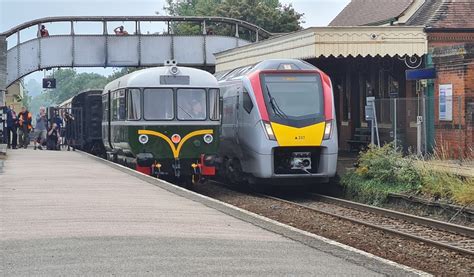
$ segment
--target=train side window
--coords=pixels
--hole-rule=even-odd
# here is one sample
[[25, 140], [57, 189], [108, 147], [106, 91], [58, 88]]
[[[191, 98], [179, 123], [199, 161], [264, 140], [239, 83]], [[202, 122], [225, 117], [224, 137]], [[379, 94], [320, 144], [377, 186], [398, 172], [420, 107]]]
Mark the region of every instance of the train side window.
[[104, 94], [102, 97], [103, 116], [103, 120], [104, 122], [108, 121], [108, 115], [109, 111], [108, 106], [108, 94]]
[[210, 119], [212, 120], [219, 120], [220, 118], [220, 94], [219, 89], [210, 89], [209, 92], [209, 99]]
[[243, 108], [244, 108], [246, 112], [250, 114], [254, 106], [249, 94], [247, 90], [244, 87], [243, 92]]
[[117, 119], [120, 120], [125, 120], [126, 118], [126, 105], [125, 90], [123, 89], [118, 91], [117, 107], [118, 111], [118, 115]]
[[117, 121], [126, 119], [125, 118], [125, 90], [124, 91], [123, 89], [112, 92], [111, 109], [112, 114], [111, 116], [112, 120]]
[[127, 119], [130, 120], [139, 120], [141, 117], [141, 103], [140, 90], [138, 89], [129, 89], [127, 95]]

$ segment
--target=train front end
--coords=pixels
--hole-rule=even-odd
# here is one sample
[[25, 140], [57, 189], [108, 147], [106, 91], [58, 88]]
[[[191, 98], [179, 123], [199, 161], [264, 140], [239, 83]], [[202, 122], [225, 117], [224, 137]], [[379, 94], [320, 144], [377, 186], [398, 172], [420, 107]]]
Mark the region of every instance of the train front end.
[[261, 129], [263, 134], [262, 141], [256, 146], [253, 175], [258, 178], [269, 179], [287, 179], [293, 183], [295, 179], [303, 182], [318, 179], [324, 183], [336, 175], [338, 142], [332, 85], [329, 76], [315, 67], [300, 61], [289, 61], [277, 61], [270, 63], [271, 69], [256, 70], [248, 75], [248, 80], [259, 111]]

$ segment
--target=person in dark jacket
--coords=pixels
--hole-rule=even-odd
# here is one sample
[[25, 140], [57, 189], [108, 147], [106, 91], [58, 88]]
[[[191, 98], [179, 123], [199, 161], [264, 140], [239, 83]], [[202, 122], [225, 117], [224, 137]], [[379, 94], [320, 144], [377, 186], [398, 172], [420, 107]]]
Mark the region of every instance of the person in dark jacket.
[[59, 136], [58, 125], [55, 123], [54, 122], [52, 126], [50, 129], [47, 134], [47, 150], [58, 150], [58, 142]]
[[13, 106], [9, 106], [11, 107], [7, 107], [6, 113], [7, 115], [7, 130], [6, 128], [7, 134], [7, 144], [8, 148], [17, 149], [17, 126], [18, 122], [16, 113], [14, 110]]
[[30, 132], [32, 129], [32, 114], [25, 108], [27, 107], [22, 107], [22, 111], [18, 114], [19, 129], [20, 139], [20, 146], [25, 148], [26, 149], [29, 144], [30, 140], [29, 136]]

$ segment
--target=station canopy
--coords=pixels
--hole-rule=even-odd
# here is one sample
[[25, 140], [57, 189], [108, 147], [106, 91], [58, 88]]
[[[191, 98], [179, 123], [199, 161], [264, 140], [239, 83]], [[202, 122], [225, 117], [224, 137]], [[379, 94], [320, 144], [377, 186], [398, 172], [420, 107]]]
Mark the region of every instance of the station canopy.
[[363, 26], [359, 27], [314, 27], [293, 33], [275, 37], [267, 40], [216, 54], [216, 71], [218, 72], [253, 64], [268, 59], [281, 58], [308, 59], [324, 57], [367, 57], [386, 56], [395, 57], [416, 56], [420, 57], [428, 53], [427, 35], [422, 27], [395, 26]]

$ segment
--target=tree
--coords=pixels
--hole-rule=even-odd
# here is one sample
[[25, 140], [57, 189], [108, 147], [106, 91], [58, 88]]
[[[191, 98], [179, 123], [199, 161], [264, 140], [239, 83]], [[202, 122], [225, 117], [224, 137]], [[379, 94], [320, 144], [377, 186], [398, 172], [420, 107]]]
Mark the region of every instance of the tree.
[[[279, 0], [192, 0], [184, 1], [168, 0], [164, 9], [169, 15], [176, 16], [215, 16], [228, 17], [243, 20], [254, 24], [268, 31], [276, 33], [284, 33], [296, 31], [302, 29], [301, 24], [304, 23], [303, 18], [304, 13], [298, 13], [291, 4], [287, 5], [281, 4]], [[186, 23], [174, 24], [175, 33], [186, 34], [199, 34], [201, 31], [201, 27], [194, 24]], [[221, 28], [221, 26], [216, 26], [227, 34], [231, 31], [230, 27]], [[217, 34], [221, 34], [217, 29]]]
[[107, 77], [94, 73], [82, 73], [78, 74], [74, 69], [58, 69], [54, 74], [54, 76], [50, 76], [56, 78], [56, 89], [51, 90], [46, 92], [50, 101], [55, 104], [59, 104], [64, 101], [72, 97], [78, 93], [86, 90], [93, 89], [102, 89], [107, 83]]

